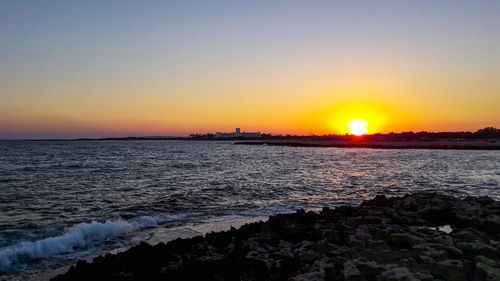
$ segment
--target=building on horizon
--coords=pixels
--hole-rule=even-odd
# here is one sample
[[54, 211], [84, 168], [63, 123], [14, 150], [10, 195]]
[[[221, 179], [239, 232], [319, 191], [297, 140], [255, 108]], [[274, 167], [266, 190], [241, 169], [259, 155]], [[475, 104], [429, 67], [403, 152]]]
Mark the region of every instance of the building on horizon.
[[259, 138], [261, 137], [261, 133], [259, 132], [241, 132], [240, 128], [236, 128], [235, 131], [235, 132], [230, 133], [216, 132], [215, 137], [216, 138], [236, 138], [240, 137], [247, 138]]

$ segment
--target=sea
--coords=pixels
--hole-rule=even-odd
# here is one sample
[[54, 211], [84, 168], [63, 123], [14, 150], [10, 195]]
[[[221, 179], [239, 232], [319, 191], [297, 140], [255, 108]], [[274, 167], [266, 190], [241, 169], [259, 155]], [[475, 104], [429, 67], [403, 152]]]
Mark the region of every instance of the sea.
[[422, 191], [438, 192], [460, 197], [472, 196], [489, 196], [500, 201], [500, 151], [458, 150], [333, 148], [234, 145], [232, 141], [180, 141], [144, 140], [140, 141], [0, 141], [0, 280], [67, 264], [86, 255], [100, 253], [145, 241], [156, 231], [209, 222], [251, 218], [295, 211], [299, 209], [317, 211], [324, 207], [358, 204], [377, 195], [396, 196]]

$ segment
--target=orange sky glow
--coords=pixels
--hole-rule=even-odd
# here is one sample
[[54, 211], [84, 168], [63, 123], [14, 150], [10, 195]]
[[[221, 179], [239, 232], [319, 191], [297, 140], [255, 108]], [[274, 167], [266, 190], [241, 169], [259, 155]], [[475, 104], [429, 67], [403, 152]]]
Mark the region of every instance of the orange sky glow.
[[[500, 127], [500, 80], [498, 48], [500, 39], [495, 27], [498, 5], [497, 1], [445, 1], [420, 5], [420, 1], [395, 1], [388, 5], [379, 5], [369, 1], [308, 4], [302, 1], [268, 3], [259, 1], [245, 4], [228, 1], [225, 5], [200, 4], [196, 7], [182, 2], [153, 2], [150, 6], [133, 3], [106, 6], [64, 2], [58, 4], [42, 3], [23, 4], [11, 1], [0, 12], [0, 40], [7, 43], [0, 49], [0, 138], [53, 138], [151, 136], [186, 136], [192, 133], [229, 132], [238, 127], [245, 131], [281, 134], [345, 134], [348, 120], [359, 118], [367, 120], [367, 134], [409, 131], [473, 131], [487, 126]], [[66, 14], [52, 12], [63, 7]]]

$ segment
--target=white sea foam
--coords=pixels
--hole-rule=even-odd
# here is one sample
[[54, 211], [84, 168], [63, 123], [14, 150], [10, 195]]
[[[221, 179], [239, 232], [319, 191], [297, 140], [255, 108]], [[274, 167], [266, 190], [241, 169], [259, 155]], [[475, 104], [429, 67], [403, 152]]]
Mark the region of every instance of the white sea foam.
[[0, 266], [8, 266], [14, 264], [24, 263], [32, 260], [50, 257], [61, 254], [76, 252], [83, 249], [101, 245], [105, 242], [123, 236], [127, 235], [139, 230], [150, 227], [154, 227], [160, 224], [188, 217], [192, 214], [182, 214], [168, 217], [154, 217], [148, 216], [142, 217], [128, 221], [122, 220], [118, 220], [114, 221], [108, 220], [103, 223], [94, 221], [90, 223], [82, 223], [72, 226], [62, 235], [31, 242], [29, 241], [20, 243], [0, 249]]
[[268, 216], [279, 213], [288, 213], [296, 211], [293, 209], [281, 207], [267, 207], [269, 208], [260, 209], [256, 209], [252, 210], [252, 209], [242, 212], [242, 215], [246, 217]]

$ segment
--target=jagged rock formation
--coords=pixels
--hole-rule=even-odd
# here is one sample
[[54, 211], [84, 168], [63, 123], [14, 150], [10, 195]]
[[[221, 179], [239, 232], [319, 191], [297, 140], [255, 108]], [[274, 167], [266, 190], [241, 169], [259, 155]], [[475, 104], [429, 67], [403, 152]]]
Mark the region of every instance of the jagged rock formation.
[[[439, 280], [500, 280], [500, 203], [487, 197], [470, 197], [463, 199], [432, 193], [419, 193], [402, 197], [389, 198], [378, 196], [355, 207], [324, 208], [320, 213], [306, 212], [300, 210], [293, 214], [282, 214], [271, 216], [267, 222], [253, 223], [229, 231], [209, 234], [188, 239], [178, 239], [165, 244], [161, 243], [154, 246], [143, 243], [122, 253], [95, 258], [92, 263], [80, 261], [65, 274], [52, 279], [56, 281], [65, 280]], [[442, 231], [435, 227], [449, 224]]]

